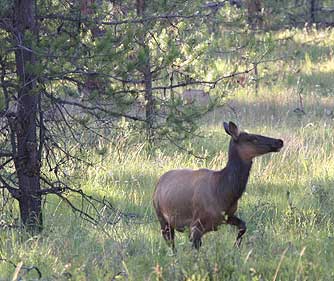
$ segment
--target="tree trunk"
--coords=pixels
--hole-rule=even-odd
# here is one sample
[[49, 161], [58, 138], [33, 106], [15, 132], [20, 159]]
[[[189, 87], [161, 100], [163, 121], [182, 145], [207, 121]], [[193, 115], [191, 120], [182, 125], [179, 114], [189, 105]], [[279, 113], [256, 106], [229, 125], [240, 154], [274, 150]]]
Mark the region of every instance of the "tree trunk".
[[[16, 121], [16, 132], [17, 149], [15, 157], [15, 165], [20, 193], [19, 199], [19, 205], [22, 224], [31, 232], [38, 232], [42, 230], [42, 215], [41, 204], [40, 181], [40, 161], [38, 156], [37, 127], [36, 121], [37, 113], [38, 95], [34, 92], [36, 83], [36, 77], [33, 72], [33, 66], [35, 62], [35, 55], [30, 51], [32, 38], [36, 37], [36, 26], [34, 12], [35, 4], [33, 0], [15, 0], [14, 20], [15, 38], [18, 47], [15, 52], [16, 64], [16, 69], [20, 84], [18, 91], [18, 105]], [[28, 31], [30, 39], [26, 39]]]
[[316, 0], [310, 0], [310, 23], [312, 24], [316, 22], [316, 11], [317, 5]]
[[262, 26], [262, 21], [263, 21], [261, 12], [262, 10], [262, 1], [260, 0], [247, 0], [246, 3], [247, 10], [248, 16], [248, 23], [252, 29], [254, 29]]
[[[86, 18], [84, 19], [89, 19], [93, 21], [97, 19], [98, 19], [98, 14], [96, 14], [95, 6], [100, 7], [103, 5], [102, 0], [80, 0], [80, 4], [81, 4], [80, 8], [81, 14]], [[99, 27], [96, 23], [92, 22], [88, 24], [88, 28], [90, 29], [92, 35], [92, 39], [94, 40], [98, 37], [102, 37], [104, 35], [105, 31]]]
[[145, 98], [146, 106], [145, 110], [146, 112], [146, 116], [145, 116], [147, 124], [146, 125], [147, 137], [149, 142], [151, 143], [153, 142], [154, 134], [154, 127], [153, 129], [154, 123], [154, 113], [155, 115], [154, 108], [154, 100], [152, 92], [152, 76], [150, 64], [149, 54], [148, 52], [147, 64], [145, 67], [144, 71], [145, 87]]
[[[148, 45], [145, 41], [146, 32], [141, 39], [140, 46], [145, 50], [146, 58], [145, 64], [142, 69], [143, 74], [145, 83], [145, 97], [144, 95], [146, 105], [145, 107], [146, 131], [146, 135], [149, 143], [152, 143], [154, 138], [154, 117], [155, 113], [154, 106], [154, 99], [152, 89], [152, 76], [150, 56], [150, 50]], [[145, 14], [145, 0], [136, 0], [137, 15], [143, 17]], [[144, 22], [144, 29], [148, 29], [147, 28]]]

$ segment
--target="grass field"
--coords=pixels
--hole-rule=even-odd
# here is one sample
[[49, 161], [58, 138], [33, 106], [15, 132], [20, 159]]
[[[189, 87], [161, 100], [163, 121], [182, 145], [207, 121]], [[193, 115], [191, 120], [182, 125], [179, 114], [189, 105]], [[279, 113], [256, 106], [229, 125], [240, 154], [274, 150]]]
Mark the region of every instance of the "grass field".
[[[73, 180], [90, 194], [107, 197], [114, 206], [126, 213], [136, 213], [138, 217], [121, 221], [113, 226], [94, 227], [82, 220], [68, 209], [65, 203], [52, 196], [47, 197], [44, 210], [45, 231], [39, 236], [30, 238], [13, 229], [0, 229], [0, 259], [11, 260], [15, 265], [0, 260], [0, 280], [35, 280], [39, 277], [35, 265], [40, 271], [44, 280], [251, 280], [334, 280], [334, 123], [334, 32], [330, 30], [317, 31], [291, 31], [291, 39], [282, 41], [276, 55], [291, 56], [289, 60], [274, 62], [260, 68], [260, 92], [255, 96], [253, 84], [237, 90], [227, 101], [229, 106], [211, 113], [209, 120], [203, 122], [202, 130], [205, 137], [188, 144], [196, 154], [206, 155], [208, 159], [198, 159], [171, 146], [149, 154], [145, 148], [145, 144], [124, 142], [119, 148], [109, 144], [101, 144], [107, 148], [107, 153], [101, 157], [94, 149], [86, 155], [97, 164], [92, 167], [69, 167], [68, 173], [73, 174]], [[160, 228], [155, 216], [151, 201], [152, 194], [159, 175], [170, 169], [183, 167], [220, 169], [224, 167], [227, 157], [228, 138], [223, 129], [221, 122], [231, 120], [247, 131], [284, 139], [285, 146], [280, 153], [263, 156], [255, 160], [246, 192], [240, 201], [238, 215], [247, 223], [248, 229], [241, 248], [237, 249], [233, 247], [237, 229], [223, 224], [218, 231], [205, 235], [200, 252], [191, 249], [187, 234], [177, 233], [176, 242], [177, 252], [174, 256], [160, 235]], [[22, 261], [22, 267], [16, 278], [15, 269]], [[296, 109], [303, 107], [305, 114]], [[288, 34], [278, 34], [278, 39]], [[299, 104], [302, 96], [303, 104]]]

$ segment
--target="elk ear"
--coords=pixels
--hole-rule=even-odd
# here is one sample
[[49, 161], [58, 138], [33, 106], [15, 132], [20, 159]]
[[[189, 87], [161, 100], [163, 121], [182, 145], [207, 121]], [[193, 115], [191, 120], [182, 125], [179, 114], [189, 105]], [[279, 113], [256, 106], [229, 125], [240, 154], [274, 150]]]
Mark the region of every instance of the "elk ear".
[[232, 122], [228, 122], [230, 123], [228, 125], [225, 121], [224, 124], [224, 128], [227, 134], [228, 134], [235, 140], [239, 139], [238, 138], [240, 133], [238, 128], [237, 125]]
[[229, 127], [228, 123], [225, 122], [223, 123], [225, 131], [228, 135], [232, 135], [231, 134], [229, 131]]

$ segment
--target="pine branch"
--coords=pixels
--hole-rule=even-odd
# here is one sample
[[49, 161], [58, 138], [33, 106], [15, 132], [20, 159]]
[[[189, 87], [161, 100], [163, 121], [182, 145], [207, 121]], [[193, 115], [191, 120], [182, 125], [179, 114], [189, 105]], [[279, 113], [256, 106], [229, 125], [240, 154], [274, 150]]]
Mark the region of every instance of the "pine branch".
[[0, 181], [2, 184], [2, 186], [0, 186], [0, 189], [7, 189], [10, 193], [15, 199], [19, 199], [21, 195], [20, 190], [16, 188], [15, 188], [8, 184], [6, 180], [0, 175]]
[[77, 18], [73, 17], [65, 16], [58, 14], [37, 15], [37, 19], [41, 20], [48, 19], [59, 20], [73, 22], [82, 22], [88, 24], [95, 24], [109, 26], [116, 26], [130, 24], [143, 24], [148, 22], [161, 21], [167, 21], [175, 19], [186, 19], [205, 18], [209, 17], [212, 13], [212, 12], [202, 14], [198, 12], [194, 14], [189, 15], [175, 14], [171, 14], [159, 15], [144, 17], [139, 17], [131, 19], [120, 20], [102, 21], [91, 19], [93, 18], [85, 17]]
[[49, 94], [46, 94], [46, 96], [56, 103], [66, 105], [70, 105], [75, 106], [87, 111], [89, 113], [95, 115], [97, 115], [93, 113], [96, 111], [99, 111], [115, 117], [125, 117], [132, 120], [137, 121], [146, 122], [146, 120], [138, 117], [122, 113], [114, 112], [104, 108], [96, 105], [94, 106], [90, 106], [74, 101], [69, 101], [61, 99], [57, 97], [55, 97]]

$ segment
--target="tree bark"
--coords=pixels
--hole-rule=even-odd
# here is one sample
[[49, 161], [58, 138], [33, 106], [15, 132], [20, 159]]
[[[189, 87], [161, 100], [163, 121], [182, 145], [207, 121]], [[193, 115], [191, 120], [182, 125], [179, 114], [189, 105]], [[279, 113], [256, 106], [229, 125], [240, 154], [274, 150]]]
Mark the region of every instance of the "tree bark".
[[20, 193], [19, 199], [19, 205], [22, 224], [30, 231], [37, 232], [42, 231], [42, 218], [40, 184], [40, 160], [38, 156], [37, 126], [36, 121], [38, 110], [38, 95], [35, 91], [36, 85], [36, 77], [33, 71], [33, 67], [36, 61], [34, 54], [30, 50], [32, 46], [32, 38], [36, 38], [36, 28], [34, 8], [35, 6], [34, 0], [15, 0], [14, 23], [14, 38], [17, 42], [17, 47], [15, 52], [16, 66], [16, 70], [20, 84], [18, 91], [18, 104], [15, 130], [17, 145], [17, 149], [15, 157], [15, 166], [17, 174]]
[[149, 142], [151, 143], [153, 142], [154, 134], [154, 113], [155, 115], [154, 108], [154, 100], [152, 90], [152, 76], [150, 64], [149, 54], [148, 53], [147, 63], [144, 69], [145, 89], [145, 98], [146, 106], [145, 110], [146, 112], [146, 116], [145, 116], [147, 124], [146, 125], [147, 137]]
[[[146, 32], [140, 42], [142, 48], [145, 50], [146, 60], [144, 65], [142, 71], [144, 77], [145, 85], [145, 97], [144, 95], [146, 105], [145, 106], [146, 131], [146, 135], [149, 142], [152, 143], [154, 138], [154, 124], [155, 110], [154, 99], [152, 89], [152, 76], [150, 56], [150, 50], [148, 45], [145, 41]], [[145, 0], [136, 0], [137, 15], [143, 17], [145, 14]], [[144, 28], [147, 29], [147, 28], [144, 22]]]
[[247, 0], [246, 2], [248, 17], [248, 23], [252, 29], [254, 29], [261, 26], [263, 21], [261, 13], [262, 7], [262, 1], [260, 0]]
[[312, 23], [312, 24], [316, 22], [316, 7], [317, 5], [316, 0], [310, 0], [310, 23]]

